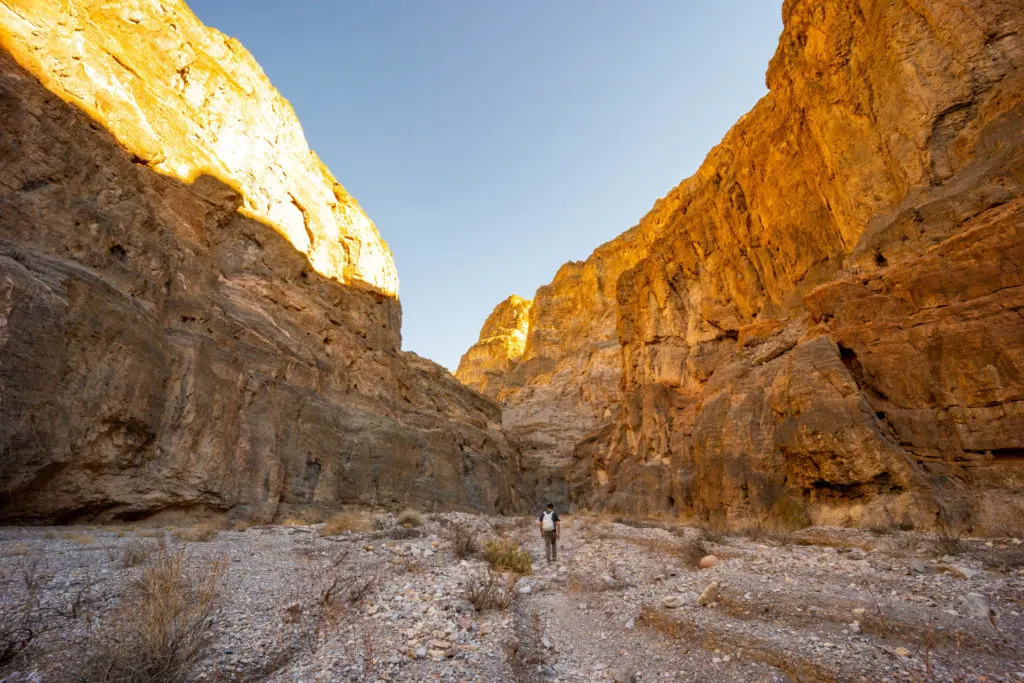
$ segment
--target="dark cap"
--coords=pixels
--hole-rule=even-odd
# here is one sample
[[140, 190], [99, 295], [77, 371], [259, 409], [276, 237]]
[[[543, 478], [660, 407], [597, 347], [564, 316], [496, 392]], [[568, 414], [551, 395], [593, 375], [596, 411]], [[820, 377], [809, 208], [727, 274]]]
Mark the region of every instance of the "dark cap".
[[546, 508], [549, 508], [553, 509], [553, 507], [554, 507], [552, 503], [547, 503]]

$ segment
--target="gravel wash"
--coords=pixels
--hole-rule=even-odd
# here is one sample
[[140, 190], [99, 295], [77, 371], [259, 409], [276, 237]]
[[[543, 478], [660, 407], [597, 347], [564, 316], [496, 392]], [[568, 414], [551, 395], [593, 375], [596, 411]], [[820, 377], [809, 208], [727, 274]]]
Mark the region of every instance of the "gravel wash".
[[[137, 527], [8, 527], [0, 529], [0, 607], [9, 624], [35, 609], [31, 643], [0, 669], [0, 682], [83, 680], [84, 665], [128, 588], [136, 582], [160, 544], [169, 552], [184, 550], [190, 571], [223, 564], [215, 610], [208, 623], [209, 640], [188, 681], [545, 681], [1024, 681], [1024, 551], [1020, 539], [946, 539], [910, 532], [874, 533], [852, 529], [816, 528], [781, 536], [708, 534], [694, 527], [619, 523], [609, 518], [564, 516], [558, 563], [545, 563], [542, 540], [530, 519], [442, 513], [426, 515], [423, 527], [402, 527], [391, 515], [378, 518], [375, 530], [322, 536], [323, 525], [263, 526], [200, 535]], [[533, 554], [533, 574], [502, 579], [514, 598], [510, 607], [477, 611], [467, 598], [467, 588], [487, 575], [488, 565], [478, 555], [456, 559], [452, 542], [455, 525], [471, 529], [478, 539], [512, 535]]]

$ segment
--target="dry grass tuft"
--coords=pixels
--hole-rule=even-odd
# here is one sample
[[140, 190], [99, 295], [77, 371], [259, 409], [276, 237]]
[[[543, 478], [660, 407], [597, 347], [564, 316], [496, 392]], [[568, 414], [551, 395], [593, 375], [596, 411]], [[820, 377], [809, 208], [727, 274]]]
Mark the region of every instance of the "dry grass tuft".
[[421, 513], [412, 509], [406, 509], [399, 514], [397, 520], [400, 525], [410, 527], [421, 527], [424, 523], [424, 519]]
[[480, 547], [475, 534], [472, 530], [463, 525], [455, 525], [452, 529], [451, 534], [451, 538], [453, 546], [453, 551], [456, 558], [463, 559], [470, 557], [480, 551]]
[[492, 569], [499, 571], [509, 571], [524, 575], [532, 574], [532, 559], [530, 553], [521, 547], [515, 539], [504, 537], [485, 540], [483, 551], [484, 559], [488, 561]]
[[218, 531], [217, 526], [211, 523], [201, 523], [188, 528], [175, 530], [172, 535], [179, 540], [190, 542], [208, 542], [214, 539], [217, 535]]
[[295, 626], [300, 640], [311, 654], [315, 654], [329, 631], [336, 628], [347, 609], [364, 599], [376, 586], [379, 578], [376, 573], [370, 573], [348, 565], [347, 556], [343, 555], [331, 561], [311, 564], [304, 569], [305, 575], [296, 587], [292, 602], [285, 606], [285, 621]]
[[336, 536], [348, 532], [356, 533], [370, 531], [373, 527], [373, 521], [366, 513], [358, 512], [344, 512], [332, 516], [326, 523], [321, 532], [321, 535], [328, 536]]
[[506, 578], [501, 574], [488, 570], [486, 574], [473, 577], [467, 587], [466, 598], [478, 613], [488, 610], [501, 610], [508, 609], [514, 601], [515, 596], [514, 587], [515, 579], [514, 575]]
[[26, 543], [20, 542], [14, 544], [8, 548], [6, 555], [9, 557], [28, 556], [31, 552], [29, 547]]
[[51, 530], [47, 530], [49, 531], [44, 532], [43, 537], [44, 539], [51, 540], [57, 539], [58, 537], [57, 533]]
[[946, 523], [941, 523], [935, 535], [934, 540], [935, 550], [938, 555], [949, 555], [954, 556], [962, 553], [966, 549], [962, 539], [962, 533], [956, 531]]
[[174, 683], [189, 680], [194, 666], [208, 646], [218, 592], [228, 564], [220, 560], [206, 564], [190, 563], [183, 549], [170, 552], [161, 548], [136, 581], [131, 582], [123, 592], [119, 609], [101, 628], [85, 678], [97, 681]]
[[40, 598], [42, 585], [38, 558], [18, 560], [17, 574], [20, 580], [0, 580], [0, 667], [5, 666], [21, 655], [41, 634], [53, 628], [52, 620], [45, 618]]
[[63, 536], [64, 539], [78, 544], [87, 545], [95, 542], [95, 538], [91, 534], [73, 533], [68, 533]]
[[128, 568], [143, 564], [155, 553], [158, 547], [155, 543], [137, 540], [129, 543], [124, 546], [120, 560], [121, 567]]

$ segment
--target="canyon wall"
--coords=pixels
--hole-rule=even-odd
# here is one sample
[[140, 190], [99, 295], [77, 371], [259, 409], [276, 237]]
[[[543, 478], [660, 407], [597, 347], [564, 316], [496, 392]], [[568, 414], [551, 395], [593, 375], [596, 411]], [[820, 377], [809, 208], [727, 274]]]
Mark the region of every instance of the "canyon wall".
[[366, 216], [308, 149], [292, 112], [240, 45], [200, 25], [183, 4], [175, 1], [78, 2], [9, 2], [0, 7], [0, 208], [0, 519], [13, 521], [134, 520], [154, 516], [226, 514], [263, 521], [351, 504], [512, 512], [522, 508], [519, 454], [501, 431], [499, 406], [464, 387], [437, 365], [400, 349], [401, 312], [391, 254]]
[[521, 359], [489, 375], [488, 393], [503, 401], [506, 429], [554, 436], [535, 440], [529, 463], [548, 463], [544, 477], [559, 477], [574, 504], [632, 512], [686, 514], [723, 526], [829, 524], [951, 526], [990, 534], [1024, 530], [1024, 255], [1023, 13], [1012, 0], [785, 1], [784, 30], [767, 74], [768, 94], [734, 126], [696, 172], [662, 199], [639, 224], [580, 263], [568, 263], [535, 297]]

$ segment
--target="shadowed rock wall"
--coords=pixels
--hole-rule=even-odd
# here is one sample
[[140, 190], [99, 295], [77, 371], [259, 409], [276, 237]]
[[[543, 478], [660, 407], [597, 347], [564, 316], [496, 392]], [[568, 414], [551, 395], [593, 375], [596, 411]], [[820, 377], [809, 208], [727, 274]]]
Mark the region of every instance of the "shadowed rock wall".
[[219, 179], [202, 175], [191, 185], [157, 172], [125, 149], [99, 123], [46, 90], [6, 52], [0, 56], [0, 430], [0, 519], [26, 521], [136, 519], [156, 513], [226, 513], [268, 520], [297, 508], [332, 508], [344, 503], [513, 511], [522, 503], [517, 487], [518, 456], [500, 431], [500, 411], [494, 403], [466, 389], [437, 365], [400, 350], [400, 304], [379, 289], [323, 277], [278, 230], [239, 212], [244, 197]]
[[1024, 254], [1022, 250], [1022, 80], [1024, 14], [1009, 0], [912, 2], [787, 0], [783, 5], [784, 31], [766, 77], [770, 91], [713, 149], [697, 173], [660, 200], [638, 226], [600, 248], [586, 262], [566, 264], [534, 300], [525, 354], [504, 376], [505, 425], [515, 433], [539, 421], [565, 426], [555, 443], [541, 443], [533, 458], [557, 466], [575, 503], [629, 511], [689, 513], [719, 524], [799, 526], [810, 523], [931, 525], [947, 523], [990, 533], [1024, 529], [1024, 435], [1021, 418], [1024, 394]]

